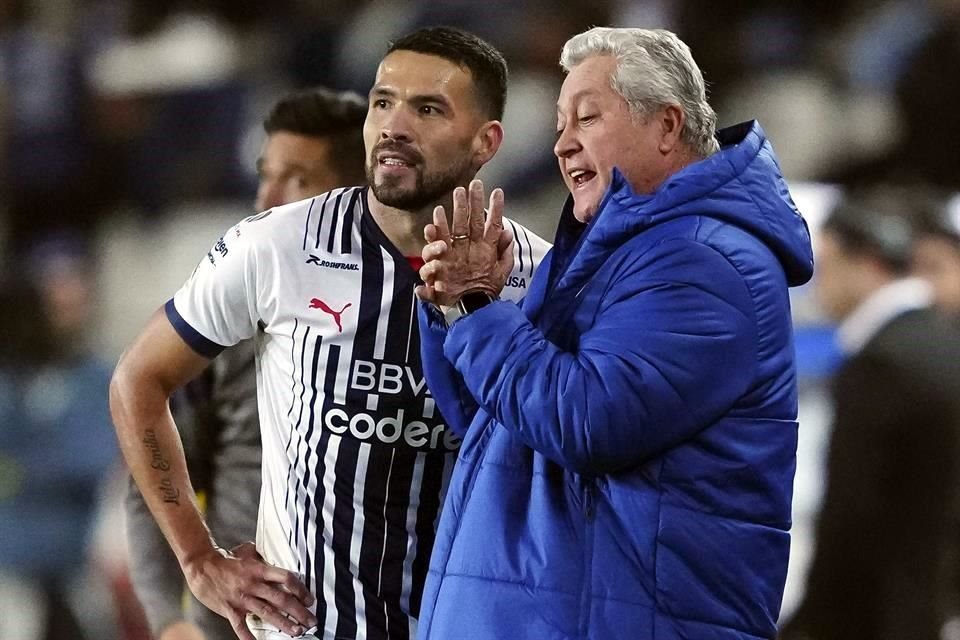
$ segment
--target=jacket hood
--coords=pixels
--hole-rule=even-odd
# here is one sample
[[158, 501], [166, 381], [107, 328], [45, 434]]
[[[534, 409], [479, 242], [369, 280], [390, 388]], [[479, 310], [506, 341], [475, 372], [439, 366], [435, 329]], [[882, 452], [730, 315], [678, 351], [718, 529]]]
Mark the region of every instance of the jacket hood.
[[589, 246], [588, 253], [607, 253], [646, 228], [684, 216], [707, 216], [735, 225], [752, 233], [770, 247], [781, 263], [791, 286], [803, 284], [811, 278], [813, 271], [813, 257], [808, 227], [792, 200], [773, 150], [761, 126], [754, 120], [717, 131], [721, 149], [708, 158], [689, 165], [669, 178], [653, 193], [648, 195], [636, 194], [618, 169], [614, 169], [612, 181], [596, 214], [579, 239], [581, 224], [573, 216], [573, 198], [569, 197], [561, 217], [556, 243], [560, 251], [579, 241], [581, 251]]

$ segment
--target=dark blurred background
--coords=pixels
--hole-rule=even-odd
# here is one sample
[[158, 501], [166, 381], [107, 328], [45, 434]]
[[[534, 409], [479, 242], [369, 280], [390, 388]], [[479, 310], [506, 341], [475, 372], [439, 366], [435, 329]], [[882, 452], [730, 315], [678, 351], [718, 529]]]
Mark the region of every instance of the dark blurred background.
[[[956, 213], [960, 178], [960, 0], [743, 0], [727, 3], [698, 0], [490, 0], [482, 3], [463, 0], [275, 0], [265, 4], [222, 0], [0, 0], [0, 333], [0, 640], [33, 640], [31, 622], [70, 617], [90, 638], [132, 640], [147, 637], [126, 580], [118, 482], [120, 468], [106, 411], [106, 380], [113, 362], [154, 310], [174, 292], [224, 228], [251, 212], [256, 183], [255, 160], [263, 138], [260, 123], [271, 102], [290, 89], [321, 84], [366, 93], [389, 39], [422, 25], [447, 24], [465, 27], [493, 41], [508, 57], [511, 73], [503, 149], [481, 176], [506, 190], [508, 214], [550, 239], [565, 195], [552, 152], [555, 102], [562, 77], [557, 61], [565, 39], [594, 25], [670, 28], [689, 44], [706, 77], [722, 126], [757, 117], [773, 142], [799, 207], [813, 228], [846, 189], [886, 183], [929, 186], [944, 194]], [[823, 385], [838, 360], [831, 327], [805, 287], [793, 293], [801, 390], [801, 436], [796, 490], [793, 558], [783, 612], [786, 617], [802, 596], [814, 521], [823, 489], [822, 464], [832, 410]], [[51, 579], [57, 583], [53, 600], [29, 597], [48, 589]]]

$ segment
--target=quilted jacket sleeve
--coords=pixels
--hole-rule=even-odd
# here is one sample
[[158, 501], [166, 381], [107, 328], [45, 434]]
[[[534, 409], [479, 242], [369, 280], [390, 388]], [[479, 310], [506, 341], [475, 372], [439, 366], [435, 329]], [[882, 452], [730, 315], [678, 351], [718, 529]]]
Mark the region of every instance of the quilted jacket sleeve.
[[420, 302], [418, 312], [421, 342], [421, 357], [424, 377], [438, 407], [448, 426], [460, 436], [464, 436], [477, 409], [477, 404], [464, 385], [460, 375], [443, 355], [443, 346], [447, 333], [445, 322], [438, 310], [431, 304]]
[[754, 380], [757, 354], [757, 334], [753, 303], [743, 278], [724, 256], [706, 245], [677, 238], [620, 261], [621, 267], [594, 308], [574, 316], [580, 333], [576, 351], [564, 350], [555, 345], [512, 304], [496, 303], [465, 317], [450, 329], [443, 350], [480, 406], [532, 448], [565, 467], [581, 473], [609, 473], [627, 469], [694, 436], [728, 411]]

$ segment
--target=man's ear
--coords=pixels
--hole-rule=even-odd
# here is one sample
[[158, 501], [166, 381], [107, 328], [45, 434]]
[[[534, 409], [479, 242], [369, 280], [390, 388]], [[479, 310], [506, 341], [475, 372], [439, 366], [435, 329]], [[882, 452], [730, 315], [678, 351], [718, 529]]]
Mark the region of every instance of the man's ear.
[[668, 105], [658, 111], [654, 116], [659, 125], [660, 133], [660, 140], [658, 146], [658, 150], [665, 155], [675, 151], [681, 143], [681, 135], [685, 122], [685, 114], [679, 106], [675, 105]]
[[487, 122], [481, 126], [474, 139], [474, 147], [473, 151], [477, 171], [494, 157], [503, 141], [504, 133], [502, 125], [499, 121], [493, 120]]

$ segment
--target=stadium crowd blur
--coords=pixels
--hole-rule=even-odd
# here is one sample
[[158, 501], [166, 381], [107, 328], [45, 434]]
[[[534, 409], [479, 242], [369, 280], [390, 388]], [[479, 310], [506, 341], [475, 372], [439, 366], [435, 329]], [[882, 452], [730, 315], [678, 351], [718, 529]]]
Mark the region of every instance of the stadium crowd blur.
[[[126, 579], [118, 487], [122, 476], [106, 408], [106, 373], [149, 314], [172, 294], [223, 229], [249, 213], [256, 183], [255, 160], [263, 135], [259, 122], [272, 101], [289, 89], [319, 85], [366, 92], [388, 40], [421, 25], [451, 23], [485, 36], [505, 53], [511, 70], [503, 149], [481, 176], [506, 191], [508, 214], [550, 239], [565, 192], [553, 156], [555, 101], [562, 77], [557, 58], [566, 38], [593, 25], [665, 27], [687, 41], [704, 72], [722, 126], [757, 117], [772, 140], [798, 205], [813, 229], [845, 191], [885, 184], [921, 187], [944, 202], [944, 223], [920, 235], [941, 243], [918, 256], [919, 271], [938, 279], [960, 299], [960, 277], [960, 163], [960, 0], [749, 0], [727, 4], [701, 0], [487, 0], [275, 0], [267, 4], [224, 0], [0, 0], [0, 318], [0, 639], [59, 637], [135, 640], [147, 637]], [[801, 388], [800, 434], [792, 559], [782, 617], [802, 601], [805, 573], [815, 548], [815, 521], [825, 485], [824, 462], [830, 439], [829, 375], [843, 356], [833, 346], [833, 329], [807, 286], [794, 295]]]

